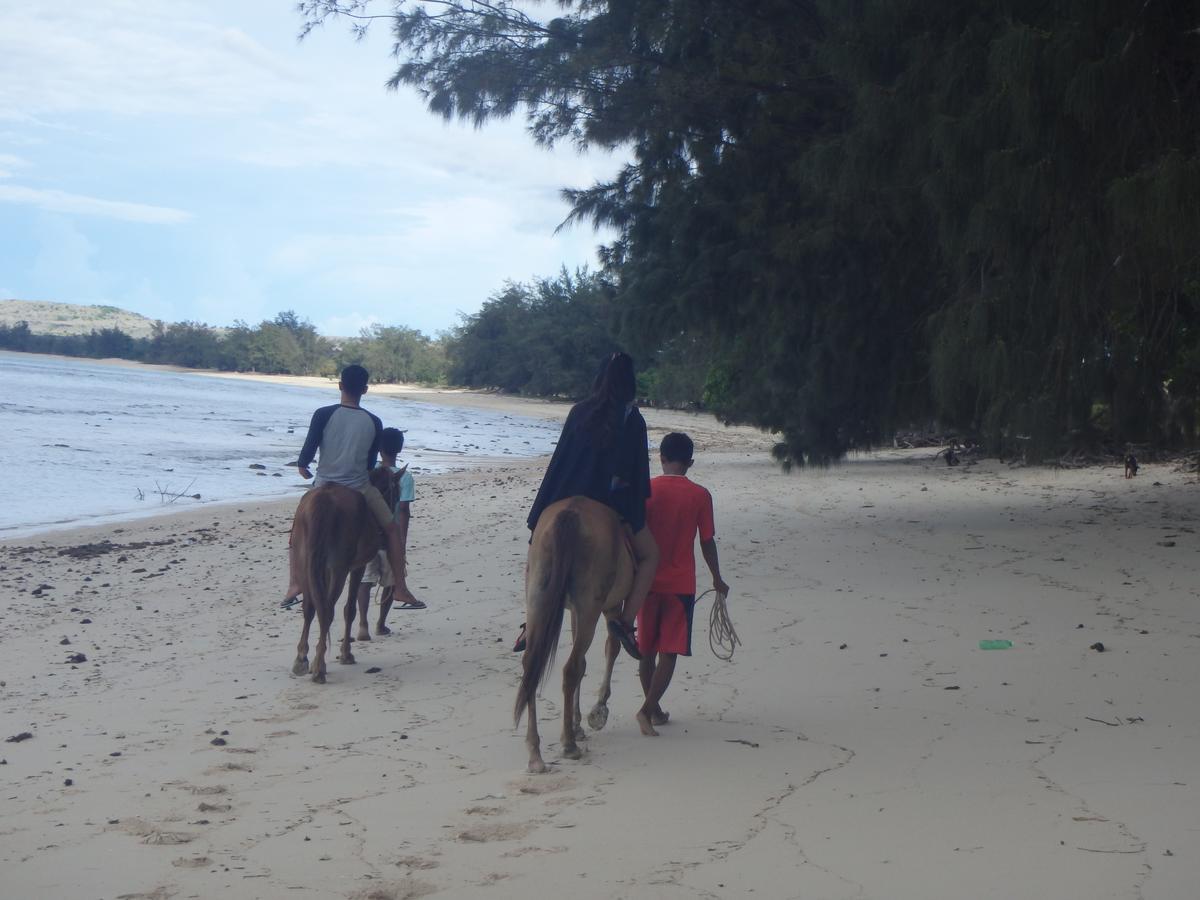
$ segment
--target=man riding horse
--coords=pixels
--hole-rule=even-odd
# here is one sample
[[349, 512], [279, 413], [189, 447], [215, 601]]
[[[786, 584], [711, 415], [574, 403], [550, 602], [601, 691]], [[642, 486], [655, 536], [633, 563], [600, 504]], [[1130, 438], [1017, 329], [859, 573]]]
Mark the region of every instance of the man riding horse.
[[[309, 468], [319, 449], [320, 453], [314, 485], [340, 484], [362, 493], [372, 516], [385, 534], [387, 559], [394, 571], [403, 571], [405, 553], [403, 536], [393, 518], [392, 510], [378, 489], [370, 483], [369, 472], [376, 465], [383, 426], [379, 418], [361, 407], [360, 399], [368, 390], [369, 373], [363, 366], [349, 365], [343, 369], [339, 383], [340, 404], [319, 408], [313, 415], [305, 442], [298, 460], [298, 473], [306, 480], [314, 478]], [[290, 581], [285, 603], [292, 602], [300, 591], [295, 552], [290, 552]]]

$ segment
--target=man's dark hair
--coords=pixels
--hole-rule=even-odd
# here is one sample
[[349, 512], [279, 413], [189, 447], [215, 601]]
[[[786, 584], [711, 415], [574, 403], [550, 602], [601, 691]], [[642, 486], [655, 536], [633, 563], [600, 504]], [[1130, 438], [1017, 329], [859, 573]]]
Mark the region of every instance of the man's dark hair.
[[663, 459], [669, 462], [687, 463], [693, 459], [694, 445], [692, 440], [687, 434], [674, 432], [666, 435], [663, 439], [660, 446], [660, 453]]
[[404, 433], [398, 429], [390, 427], [382, 430], [381, 434], [380, 445], [381, 451], [390, 455], [397, 455], [402, 451], [404, 444]]
[[366, 392], [369, 380], [369, 373], [365, 368], [359, 365], [353, 364], [345, 367], [341, 372], [340, 381], [342, 389], [356, 397], [360, 397]]

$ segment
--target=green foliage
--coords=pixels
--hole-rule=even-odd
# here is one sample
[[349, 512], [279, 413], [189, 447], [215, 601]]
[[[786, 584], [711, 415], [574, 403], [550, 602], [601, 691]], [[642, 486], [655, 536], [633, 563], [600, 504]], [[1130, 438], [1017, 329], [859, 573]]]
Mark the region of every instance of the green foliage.
[[226, 357], [221, 338], [215, 331], [198, 322], [184, 322], [167, 325], [157, 322], [143, 357], [148, 362], [172, 364], [192, 368], [212, 368], [217, 369], [225, 367]]
[[390, 383], [435, 383], [444, 380], [446, 367], [445, 349], [441, 341], [435, 341], [417, 330], [400, 326], [375, 325], [363, 331], [359, 339], [348, 342], [337, 354], [338, 371], [346, 365], [356, 363], [366, 367], [375, 381]]
[[115, 328], [107, 328], [85, 334], [67, 335], [33, 333], [27, 322], [22, 321], [10, 326], [0, 325], [0, 349], [26, 352], [97, 358], [143, 359], [145, 340], [135, 339]]
[[418, 331], [402, 327], [376, 326], [338, 348], [317, 333], [313, 325], [289, 310], [253, 327], [239, 320], [230, 329], [215, 329], [199, 322], [156, 323], [150, 338], [135, 339], [115, 328], [94, 331], [87, 335], [33, 334], [25, 321], [12, 326], [0, 325], [0, 349], [96, 358], [112, 357], [195, 368], [279, 374], [336, 376], [345, 365], [354, 362], [366, 365], [376, 383], [396, 381], [430, 383], [444, 382], [446, 368], [444, 342], [430, 339]]
[[478, 313], [466, 316], [448, 340], [449, 379], [456, 384], [544, 396], [582, 397], [590, 389], [599, 360], [619, 347], [615, 340], [611, 286], [601, 277], [582, 270], [572, 275], [564, 270], [555, 278], [539, 279], [528, 285], [512, 283], [486, 301]]
[[[937, 419], [1002, 451], [1041, 456], [1078, 443], [1195, 439], [1200, 258], [1192, 248], [1200, 214], [1200, 81], [1194, 4], [1080, 0], [934, 4], [919, 0], [562, 0], [552, 6], [448, 0], [433, 7], [398, 0], [389, 7], [399, 65], [391, 84], [421, 91], [433, 113], [476, 123], [522, 111], [535, 141], [628, 149], [631, 160], [611, 181], [568, 193], [573, 219], [613, 225], [620, 235], [603, 253], [621, 339], [645, 357], [669, 350], [682, 334], [710, 343], [704, 397], [721, 416], [779, 431], [784, 461], [826, 463], [848, 449], [885, 440], [899, 424]], [[362, 0], [306, 0], [299, 5], [309, 27], [345, 12], [369, 16]], [[508, 336], [523, 299], [512, 295], [490, 312], [487, 327]], [[527, 385], [529, 360], [509, 359], [488, 370], [506, 384]]]

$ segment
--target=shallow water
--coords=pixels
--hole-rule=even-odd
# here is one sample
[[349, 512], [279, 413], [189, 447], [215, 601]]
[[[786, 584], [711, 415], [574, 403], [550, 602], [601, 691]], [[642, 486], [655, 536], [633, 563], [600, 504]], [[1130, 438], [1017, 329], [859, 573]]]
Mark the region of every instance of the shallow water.
[[[287, 463], [297, 458], [314, 408], [338, 402], [336, 387], [323, 390], [0, 351], [0, 539], [67, 525], [136, 517], [202, 504], [298, 494], [305, 483]], [[531, 457], [551, 452], [560, 425], [538, 419], [368, 395], [365, 405], [388, 425], [407, 430], [404, 458], [418, 476], [461, 468], [495, 457]]]

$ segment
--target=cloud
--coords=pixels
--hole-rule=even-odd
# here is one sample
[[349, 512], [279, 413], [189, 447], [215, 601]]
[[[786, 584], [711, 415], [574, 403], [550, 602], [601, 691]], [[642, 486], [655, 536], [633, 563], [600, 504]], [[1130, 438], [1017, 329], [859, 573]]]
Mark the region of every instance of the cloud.
[[[4, 280], [16, 290], [39, 295], [109, 291], [119, 303], [168, 319], [197, 319], [225, 325], [237, 317], [253, 322], [291, 307], [329, 334], [355, 334], [364, 325], [401, 322], [429, 331], [447, 326], [457, 310], [472, 311], [507, 279], [524, 280], [595, 261], [594, 247], [608, 236], [583, 228], [554, 233], [567, 212], [558, 189], [608, 179], [623, 161], [623, 152], [579, 154], [566, 145], [550, 153], [532, 143], [519, 116], [478, 129], [430, 116], [416, 92], [383, 88], [397, 64], [386, 27], [357, 44], [338, 28], [297, 43], [295, 0], [92, 0], [74, 5], [45, 0], [0, 3], [0, 205], [0, 214], [24, 223], [27, 209], [76, 225], [93, 240], [100, 284], [89, 287], [82, 268], [75, 288], [54, 279], [51, 265], [40, 266], [31, 281], [14, 273]], [[0, 241], [0, 272], [32, 272], [32, 240]], [[141, 231], [153, 252], [130, 246], [127, 222], [167, 225], [192, 221], [188, 228]], [[140, 276], [151, 277], [153, 290], [135, 290]]]
[[377, 324], [385, 324], [378, 316], [355, 311], [349, 313], [325, 318], [315, 324], [319, 332], [325, 335], [343, 337], [357, 337], [362, 330]]
[[11, 154], [0, 153], [0, 179], [12, 177], [14, 170], [28, 166], [28, 162], [22, 158]]
[[38, 295], [66, 302], [107, 302], [105, 280], [92, 263], [98, 251], [91, 240], [79, 230], [71, 220], [56, 216], [41, 216], [34, 222], [33, 235], [37, 242], [37, 250], [30, 268], [31, 282], [38, 285]]
[[148, 114], [204, 113], [254, 110], [272, 102], [296, 96], [295, 74], [283, 60], [239, 29], [204, 22], [205, 9], [192, 3], [110, 0], [100, 3], [18, 6], [0, 9], [0, 118], [27, 120], [38, 115], [83, 112], [136, 116]]
[[176, 224], [190, 220], [193, 215], [182, 210], [122, 201], [112, 201], [50, 189], [37, 189], [12, 185], [0, 185], [0, 201], [28, 205], [52, 212], [87, 215], [148, 224]]

